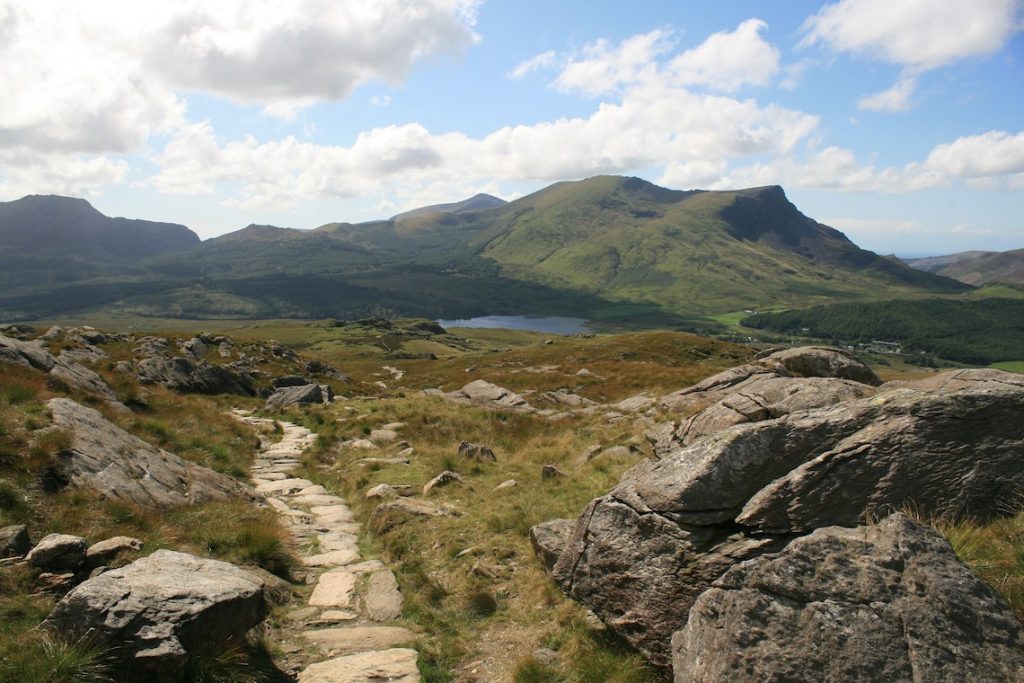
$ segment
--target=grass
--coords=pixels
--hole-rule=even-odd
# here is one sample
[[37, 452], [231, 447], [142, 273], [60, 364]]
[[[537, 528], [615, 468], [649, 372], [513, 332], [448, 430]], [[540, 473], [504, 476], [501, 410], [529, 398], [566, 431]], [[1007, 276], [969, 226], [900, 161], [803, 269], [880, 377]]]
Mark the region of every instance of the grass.
[[968, 566], [1006, 599], [1019, 617], [1024, 622], [1024, 510], [1013, 516], [995, 519], [985, 523], [966, 521], [954, 523], [938, 522], [937, 527], [946, 535], [957, 554]]
[[991, 367], [1011, 372], [1020, 373], [1024, 373], [1024, 360], [1019, 360], [1015, 361], [1006, 361], [992, 364]]

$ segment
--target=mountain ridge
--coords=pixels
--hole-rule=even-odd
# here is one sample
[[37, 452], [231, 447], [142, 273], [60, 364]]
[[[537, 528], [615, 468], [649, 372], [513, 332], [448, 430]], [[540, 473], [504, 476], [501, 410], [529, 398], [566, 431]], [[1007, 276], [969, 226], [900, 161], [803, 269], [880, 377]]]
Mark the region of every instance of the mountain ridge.
[[981, 286], [999, 282], [1024, 286], [1024, 248], [1002, 252], [984, 251], [967, 251], [942, 256], [913, 259], [904, 259], [908, 264], [917, 269], [953, 278], [970, 285]]
[[482, 208], [472, 199], [365, 223], [328, 223], [310, 231], [255, 224], [223, 236], [125, 264], [95, 264], [72, 293], [35, 286], [0, 295], [0, 315], [10, 318], [57, 314], [55, 308], [131, 310], [149, 315], [236, 315], [242, 317], [350, 317], [380, 305], [402, 314], [443, 317], [504, 313], [580, 313], [598, 316], [666, 315], [701, 318], [742, 309], [809, 305], [831, 301], [960, 292], [970, 286], [916, 269], [859, 248], [842, 233], [802, 214], [777, 185], [731, 191], [671, 190], [635, 177], [597, 176], [583, 180], [559, 182], [513, 201]]

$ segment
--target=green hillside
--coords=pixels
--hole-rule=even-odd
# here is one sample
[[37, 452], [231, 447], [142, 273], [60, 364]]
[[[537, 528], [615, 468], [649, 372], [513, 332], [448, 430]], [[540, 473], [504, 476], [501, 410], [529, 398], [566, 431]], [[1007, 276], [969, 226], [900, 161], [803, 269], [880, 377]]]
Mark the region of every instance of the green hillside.
[[749, 327], [804, 337], [821, 338], [843, 344], [881, 340], [901, 342], [908, 351], [923, 351], [951, 360], [972, 364], [986, 365], [1003, 361], [1019, 361], [1024, 358], [1024, 298], [969, 298], [962, 299], [928, 299], [838, 304], [776, 313], [763, 313], [742, 319], [742, 324]]
[[309, 231], [256, 225], [205, 242], [188, 244], [128, 263], [94, 260], [88, 269], [57, 281], [29, 262], [18, 285], [0, 292], [0, 319], [42, 318], [85, 312], [200, 317], [352, 317], [383, 307], [399, 315], [458, 317], [487, 314], [569, 314], [612, 320], [714, 328], [711, 316], [751, 308], [771, 308], [959, 292], [970, 287], [860, 249], [840, 233], [802, 215], [777, 186], [727, 192], [667, 190], [637, 178], [602, 176], [576, 182], [562, 182], [507, 204], [480, 198], [408, 212], [388, 220], [357, 224], [337, 222]]

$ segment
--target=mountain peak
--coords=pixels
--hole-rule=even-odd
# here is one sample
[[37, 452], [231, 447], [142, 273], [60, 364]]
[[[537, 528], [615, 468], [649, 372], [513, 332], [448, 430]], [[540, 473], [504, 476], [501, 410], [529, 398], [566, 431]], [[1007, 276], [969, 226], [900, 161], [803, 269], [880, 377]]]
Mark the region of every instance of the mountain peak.
[[390, 219], [398, 221], [412, 217], [435, 213], [457, 213], [468, 211], [484, 210], [498, 207], [508, 203], [504, 200], [485, 193], [479, 193], [469, 198], [458, 202], [430, 205], [397, 214]]

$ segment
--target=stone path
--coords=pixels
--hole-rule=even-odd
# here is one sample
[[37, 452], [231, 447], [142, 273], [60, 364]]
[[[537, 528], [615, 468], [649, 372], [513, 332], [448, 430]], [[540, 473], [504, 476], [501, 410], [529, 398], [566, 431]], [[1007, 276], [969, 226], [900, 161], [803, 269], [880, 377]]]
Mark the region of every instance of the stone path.
[[[402, 597], [394, 574], [378, 560], [363, 560], [358, 549], [359, 524], [343, 498], [307, 480], [290, 476], [291, 472], [300, 467], [300, 456], [316, 439], [316, 435], [305, 427], [278, 420], [285, 433], [280, 441], [262, 447], [252, 469], [252, 483], [272, 507], [287, 520], [304, 564], [315, 578], [307, 607], [294, 611], [291, 616], [303, 624], [302, 637], [320, 652], [322, 660], [308, 666], [299, 674], [298, 683], [420, 683], [416, 650], [399, 647], [414, 640], [417, 634], [400, 623]], [[237, 419], [260, 429], [273, 428], [274, 420], [253, 417], [248, 411], [237, 410], [232, 412]]]

